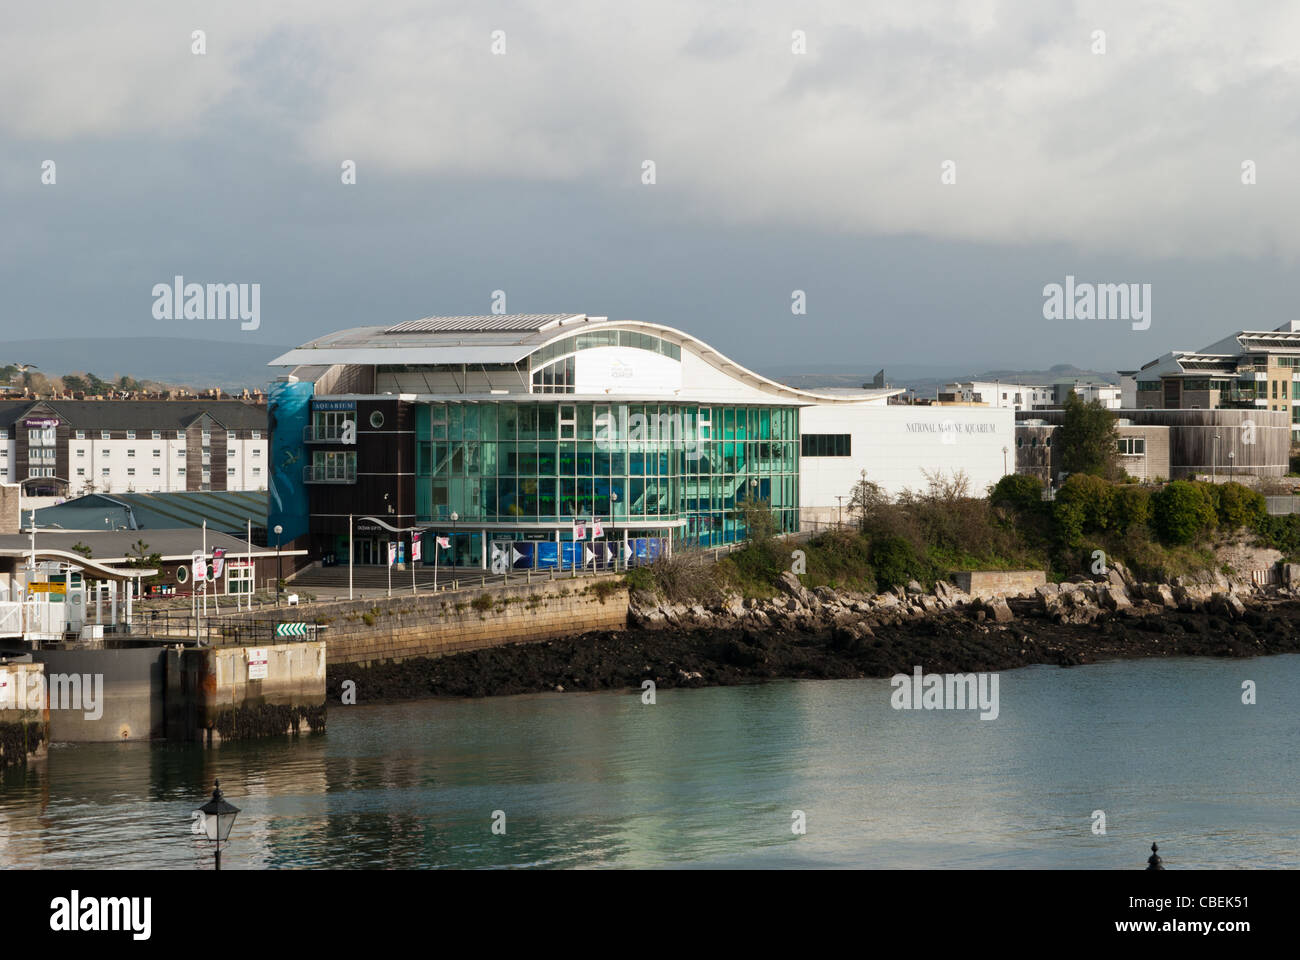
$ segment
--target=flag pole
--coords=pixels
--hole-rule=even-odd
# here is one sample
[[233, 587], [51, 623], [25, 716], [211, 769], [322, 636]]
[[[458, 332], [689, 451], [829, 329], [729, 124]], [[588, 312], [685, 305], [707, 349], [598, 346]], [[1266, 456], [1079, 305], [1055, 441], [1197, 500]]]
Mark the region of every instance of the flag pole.
[[387, 595], [390, 599], [392, 595], [392, 569], [395, 557], [395, 550], [391, 540], [388, 545], [387, 567], [388, 569], [388, 582]]
[[436, 595], [437, 590], [438, 564], [439, 556], [438, 549], [439, 551], [437, 535], [435, 534], [434, 546], [435, 552], [435, 565], [433, 585], [433, 589]]
[[412, 588], [413, 596], [417, 595], [416, 578], [416, 546], [418, 541], [413, 534], [411, 545], [411, 561], [412, 583]]
[[349, 575], [349, 601], [353, 600], [353, 570], [355, 550], [354, 543], [354, 526], [353, 515], [349, 513], [349, 563], [348, 567]]

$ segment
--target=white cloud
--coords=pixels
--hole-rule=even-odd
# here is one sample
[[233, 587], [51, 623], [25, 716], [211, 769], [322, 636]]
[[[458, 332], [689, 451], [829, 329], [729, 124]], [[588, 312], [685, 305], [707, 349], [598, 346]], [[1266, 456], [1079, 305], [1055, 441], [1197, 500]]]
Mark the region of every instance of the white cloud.
[[[1300, 9], [1286, 2], [1050, 5], [1025, 2], [791, 5], [768, 0], [717, 7], [667, 0], [648, 6], [577, 0], [453, 6], [411, 2], [369, 6], [326, 2], [186, 8], [167, 3], [58, 8], [35, 4], [10, 13], [0, 40], [0, 83], [15, 94], [0, 101], [0, 128], [13, 138], [54, 141], [117, 138], [221, 137], [286, 124], [306, 166], [357, 160], [360, 180], [389, 175], [572, 182], [615, 193], [659, 216], [1021, 244], [1068, 243], [1084, 249], [1154, 256], [1298, 255], [1300, 132], [1293, 109], [1300, 100]], [[208, 56], [190, 54], [190, 31], [208, 30]], [[492, 29], [506, 30], [508, 54], [494, 57], [488, 47]], [[642, 160], [657, 161], [658, 184], [640, 185]], [[1243, 160], [1258, 164], [1258, 186], [1240, 184]], [[789, 52], [794, 28], [807, 32], [808, 55]], [[957, 162], [957, 185], [939, 183], [943, 160]], [[1106, 30], [1106, 55], [1090, 52], [1095, 29]]]

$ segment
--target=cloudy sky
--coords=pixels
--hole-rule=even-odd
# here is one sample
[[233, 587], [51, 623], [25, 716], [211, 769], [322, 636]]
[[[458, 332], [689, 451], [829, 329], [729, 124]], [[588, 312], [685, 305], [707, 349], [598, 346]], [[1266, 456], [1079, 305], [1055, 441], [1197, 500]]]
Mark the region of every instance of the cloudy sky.
[[[679, 325], [753, 367], [948, 363], [961, 370], [1071, 363], [1111, 370], [1292, 318], [1300, 228], [1300, 4], [1281, 2], [769, 2], [553, 0], [530, 2], [139, 2], [96, 5], [48, 1], [5, 8], [0, 40], [0, 339], [152, 334], [292, 344], [343, 326], [491, 310], [492, 291], [505, 290], [509, 312], [583, 312]], [[261, 330], [242, 333], [235, 321], [155, 320], [151, 288], [179, 274], [194, 282], [260, 282]], [[1070, 274], [1085, 282], [1152, 284], [1152, 325], [1138, 332], [1125, 320], [1044, 320], [1043, 287]], [[792, 291], [806, 291], [807, 316], [791, 315]], [[356, 184], [342, 183], [345, 160], [355, 163]], [[44, 162], [54, 161], [55, 183], [42, 183]]]

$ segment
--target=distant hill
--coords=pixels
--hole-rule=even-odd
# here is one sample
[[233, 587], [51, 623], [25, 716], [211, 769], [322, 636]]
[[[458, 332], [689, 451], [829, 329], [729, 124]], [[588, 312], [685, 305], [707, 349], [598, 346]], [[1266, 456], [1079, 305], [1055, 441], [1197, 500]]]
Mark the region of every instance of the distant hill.
[[124, 376], [199, 389], [215, 386], [224, 388], [263, 387], [279, 372], [266, 366], [266, 362], [292, 348], [262, 343], [244, 343], [174, 338], [82, 338], [0, 341], [0, 366], [11, 363], [33, 364], [47, 376], [60, 376], [66, 373], [89, 371], [107, 380]]

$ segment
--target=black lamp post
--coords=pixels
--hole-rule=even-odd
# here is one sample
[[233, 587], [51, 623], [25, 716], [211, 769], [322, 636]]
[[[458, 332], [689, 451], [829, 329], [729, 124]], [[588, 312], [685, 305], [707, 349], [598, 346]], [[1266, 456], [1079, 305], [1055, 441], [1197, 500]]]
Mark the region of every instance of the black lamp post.
[[281, 535], [283, 531], [283, 527], [278, 524], [272, 529], [276, 536], [277, 560], [276, 605], [280, 605], [282, 575], [281, 556]]
[[227, 841], [235, 819], [239, 809], [225, 801], [217, 779], [215, 783], [211, 800], [200, 808], [204, 818], [203, 824], [207, 837], [214, 845], [215, 869], [219, 871], [221, 867], [221, 845]]

